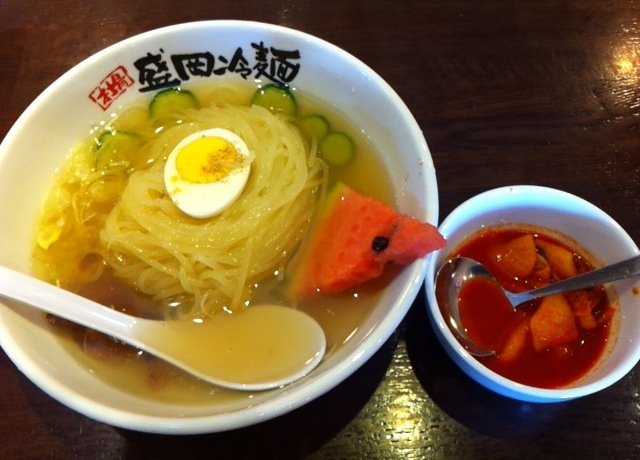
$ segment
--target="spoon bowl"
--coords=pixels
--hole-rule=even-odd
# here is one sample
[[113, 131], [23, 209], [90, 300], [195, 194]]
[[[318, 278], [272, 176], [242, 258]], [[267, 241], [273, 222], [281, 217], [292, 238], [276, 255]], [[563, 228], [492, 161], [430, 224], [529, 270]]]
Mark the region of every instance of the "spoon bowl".
[[587, 288], [640, 275], [640, 256], [636, 256], [629, 259], [542, 287], [524, 292], [514, 293], [504, 289], [486, 267], [472, 259], [464, 257], [457, 257], [450, 259], [440, 267], [436, 276], [436, 297], [441, 300], [441, 306], [446, 313], [445, 317], [457, 337], [466, 349], [474, 356], [483, 357], [494, 355], [495, 351], [479, 347], [467, 334], [461, 320], [458, 302], [462, 288], [468, 281], [476, 277], [482, 277], [499, 287], [511, 305], [514, 309], [523, 303], [543, 297]]
[[250, 307], [240, 314], [224, 316], [198, 322], [170, 321], [157, 321], [130, 316], [0, 265], [0, 297], [9, 298], [111, 336], [162, 359], [203, 380], [219, 386], [238, 390], [255, 391], [271, 389], [291, 383], [307, 374], [321, 362], [325, 351], [326, 341], [323, 330], [315, 320], [301, 311], [284, 306], [266, 305]]

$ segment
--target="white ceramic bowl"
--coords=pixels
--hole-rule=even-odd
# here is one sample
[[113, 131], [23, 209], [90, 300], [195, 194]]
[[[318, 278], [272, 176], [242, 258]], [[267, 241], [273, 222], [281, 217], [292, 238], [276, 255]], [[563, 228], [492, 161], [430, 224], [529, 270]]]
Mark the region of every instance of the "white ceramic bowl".
[[511, 186], [488, 191], [472, 198], [460, 205], [443, 221], [439, 229], [448, 242], [447, 246], [429, 260], [426, 278], [426, 291], [429, 316], [436, 335], [448, 354], [461, 369], [479, 383], [496, 392], [509, 397], [530, 402], [554, 402], [568, 400], [587, 395], [608, 387], [620, 379], [634, 367], [640, 358], [640, 296], [633, 293], [633, 286], [640, 287], [640, 280], [633, 279], [616, 282], [612, 294], [612, 302], [617, 297], [617, 305], [620, 310], [620, 327], [616, 343], [596, 367], [578, 381], [562, 389], [542, 389], [520, 384], [507, 379], [488, 369], [466, 351], [450, 331], [440, 311], [435, 296], [434, 279], [438, 269], [447, 259], [450, 252], [469, 236], [486, 227], [504, 223], [521, 223], [545, 227], [565, 234], [589, 251], [594, 258], [605, 265], [629, 258], [639, 253], [638, 247], [623, 229], [610, 217], [597, 207], [576, 196], [558, 190], [535, 186]]
[[[229, 61], [240, 47], [250, 69], [259, 63], [252, 42], [272, 48], [299, 52], [299, 57], [289, 61], [299, 67], [291, 86], [310, 92], [348, 117], [386, 155], [383, 159], [390, 173], [399, 210], [424, 221], [436, 223], [438, 215], [437, 187], [433, 163], [421, 130], [405, 105], [393, 90], [372, 69], [342, 50], [313, 36], [274, 25], [237, 21], [206, 21], [173, 26], [138, 35], [109, 47], [82, 62], [58, 79], [35, 100], [10, 130], [0, 147], [0, 263], [28, 273], [30, 248], [35, 222], [43, 197], [52, 180], [52, 176], [74, 144], [85, 137], [91, 124], [104, 119], [115, 108], [126, 105], [140, 96], [140, 89], [148, 85], [134, 65], [135, 60], [151, 55], [162, 55], [174, 77], [180, 76], [171, 65], [170, 55], [210, 52], [216, 57], [216, 70], [225, 64], [217, 58], [224, 55]], [[426, 260], [421, 260], [405, 268], [386, 289], [375, 308], [348, 343], [330, 356], [306, 378], [284, 388], [259, 394], [249, 403], [199, 406], [159, 403], [114, 389], [81, 368], [54, 337], [42, 329], [42, 314], [0, 304], [0, 343], [9, 357], [25, 375], [43, 390], [64, 404], [94, 419], [120, 427], [147, 432], [184, 434], [221, 431], [257, 423], [295, 409], [332, 389], [367, 361], [394, 331], [419, 291], [426, 268]], [[240, 73], [227, 71], [224, 78], [241, 79]], [[255, 69], [247, 75], [250, 80], [256, 77]], [[290, 69], [282, 78], [294, 76]]]

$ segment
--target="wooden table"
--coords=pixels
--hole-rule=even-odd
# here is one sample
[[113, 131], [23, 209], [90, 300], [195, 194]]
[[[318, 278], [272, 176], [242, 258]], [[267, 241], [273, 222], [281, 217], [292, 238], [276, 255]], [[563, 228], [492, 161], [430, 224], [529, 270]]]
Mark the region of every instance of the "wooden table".
[[[406, 1], [219, 0], [214, 2], [153, 0], [87, 2], [79, 0], [0, 0], [0, 139], [29, 103], [60, 74], [101, 48], [139, 32], [171, 24], [204, 19], [234, 18], [276, 23], [308, 32], [338, 45], [367, 63], [395, 88], [420, 123], [431, 150], [438, 175], [442, 218], [466, 198], [488, 189], [511, 184], [537, 184], [559, 188], [581, 196], [605, 210], [640, 243], [640, 2], [633, 0], [540, 0], [532, 2], [452, 0]], [[374, 459], [475, 458], [640, 458], [640, 389], [638, 368], [606, 391], [572, 402], [548, 405], [528, 404], [505, 399], [481, 388], [458, 370], [438, 345], [427, 322], [424, 301], [418, 298], [403, 326], [364, 367], [330, 393], [292, 413], [254, 427], [204, 436], [176, 437], [130, 433], [95, 422], [64, 407], [38, 390], [0, 351], [0, 459], [135, 458], [370, 458]]]

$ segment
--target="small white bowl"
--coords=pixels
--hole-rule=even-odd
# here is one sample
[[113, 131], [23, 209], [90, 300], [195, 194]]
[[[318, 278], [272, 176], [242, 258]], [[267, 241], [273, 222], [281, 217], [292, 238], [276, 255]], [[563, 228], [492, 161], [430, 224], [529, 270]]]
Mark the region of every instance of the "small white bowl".
[[616, 282], [612, 290], [614, 303], [619, 307], [620, 325], [616, 342], [598, 364], [586, 376], [561, 389], [543, 389], [517, 383], [501, 376], [490, 370], [468, 353], [451, 332], [440, 311], [435, 295], [434, 281], [437, 270], [447, 259], [450, 253], [468, 237], [484, 228], [503, 223], [520, 223], [545, 227], [567, 235], [588, 251], [597, 261], [606, 265], [638, 255], [639, 249], [630, 237], [614, 220], [601, 210], [583, 199], [562, 191], [538, 186], [511, 186], [492, 190], [473, 197], [456, 208], [441, 224], [440, 231], [447, 240], [447, 247], [439, 251], [428, 263], [426, 279], [426, 292], [429, 318], [439, 340], [448, 354], [461, 369], [480, 384], [504, 396], [530, 402], [556, 402], [569, 400], [591, 394], [612, 385], [630, 371], [640, 359], [640, 296], [634, 293], [634, 287], [640, 287], [640, 281], [633, 279]]
[[[348, 118], [377, 147], [388, 170], [399, 211], [435, 225], [438, 218], [438, 196], [433, 162], [420, 128], [402, 100], [373, 70], [345, 51], [310, 35], [275, 25], [240, 21], [204, 21], [173, 26], [138, 35], [109, 47], [82, 62], [58, 79], [35, 100], [10, 130], [0, 148], [0, 264], [27, 273], [29, 269], [31, 244], [39, 208], [53, 176], [74, 144], [87, 136], [91, 125], [107, 118], [111, 112], [136, 100], [150, 81], [166, 76], [164, 72], [147, 74], [137, 70], [136, 61], [146, 70], [163, 70], [145, 58], [161, 57], [173, 77], [185, 78], [172, 66], [170, 57], [196, 53], [201, 57], [209, 52], [216, 58], [216, 70], [227, 72], [226, 77], [240, 81], [243, 71], [250, 81], [261, 77], [255, 72], [271, 72], [270, 77], [295, 80], [289, 82], [294, 88], [307, 91]], [[221, 431], [254, 424], [285, 413], [305, 404], [337, 386], [369, 359], [395, 330], [419, 292], [426, 268], [426, 260], [420, 260], [406, 267], [385, 289], [375, 307], [346, 344], [340, 347], [309, 375], [289, 386], [223, 405], [166, 404], [122, 391], [102, 381], [83, 368], [50, 332], [43, 330], [43, 316], [37, 312], [0, 305], [0, 345], [20, 370], [40, 388], [65, 405], [96, 420], [128, 429], [156, 433], [187, 434]], [[293, 52], [285, 57], [269, 54], [274, 50]], [[240, 48], [246, 61], [232, 59]], [[206, 71], [205, 67], [192, 67], [194, 73]], [[190, 74], [191, 81], [203, 78]]]

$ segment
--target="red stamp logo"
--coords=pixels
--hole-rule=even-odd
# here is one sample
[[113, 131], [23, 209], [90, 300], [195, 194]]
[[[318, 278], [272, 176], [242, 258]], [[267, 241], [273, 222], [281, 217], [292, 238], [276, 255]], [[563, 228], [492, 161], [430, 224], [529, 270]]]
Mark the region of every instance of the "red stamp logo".
[[134, 86], [134, 80], [129, 75], [125, 67], [123, 66], [119, 66], [108, 74], [89, 94], [89, 99], [101, 107], [102, 110], [106, 110], [110, 105], [130, 87]]

